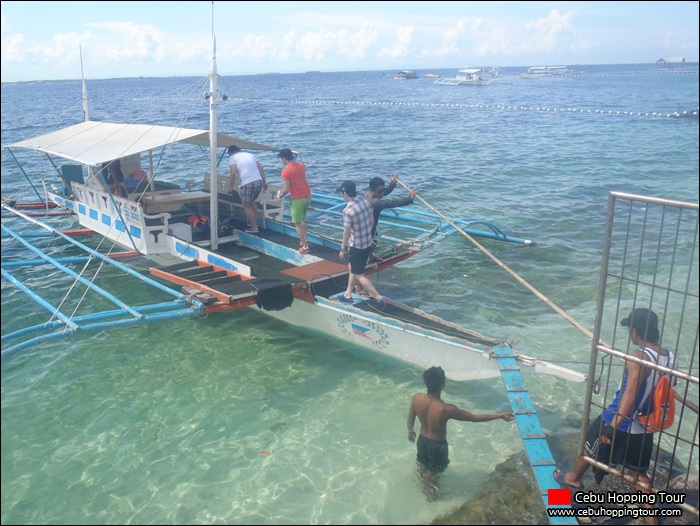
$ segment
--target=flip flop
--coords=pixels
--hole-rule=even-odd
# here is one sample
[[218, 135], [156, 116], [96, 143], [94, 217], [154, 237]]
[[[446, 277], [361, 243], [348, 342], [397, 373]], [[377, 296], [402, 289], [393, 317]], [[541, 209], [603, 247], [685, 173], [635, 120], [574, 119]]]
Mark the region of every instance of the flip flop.
[[388, 298], [384, 297], [383, 297], [381, 301], [378, 302], [379, 308], [382, 311], [384, 311], [389, 302]]
[[584, 490], [584, 486], [574, 486], [569, 484], [565, 482], [565, 474], [566, 472], [559, 469], [555, 469], [553, 473], [553, 477], [556, 483], [561, 487], [570, 489], [575, 492]]

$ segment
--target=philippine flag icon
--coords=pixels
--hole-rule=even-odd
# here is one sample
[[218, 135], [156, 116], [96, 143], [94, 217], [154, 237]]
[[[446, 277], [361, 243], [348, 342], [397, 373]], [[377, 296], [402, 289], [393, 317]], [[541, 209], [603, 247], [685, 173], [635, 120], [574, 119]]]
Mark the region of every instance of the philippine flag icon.
[[369, 328], [363, 327], [359, 325], [353, 323], [351, 324], [353, 333], [354, 334], [363, 338], [370, 339], [371, 339], [368, 334]]
[[548, 489], [548, 493], [547, 497], [548, 505], [571, 505], [572, 501], [571, 494], [571, 489], [563, 488], [556, 489]]

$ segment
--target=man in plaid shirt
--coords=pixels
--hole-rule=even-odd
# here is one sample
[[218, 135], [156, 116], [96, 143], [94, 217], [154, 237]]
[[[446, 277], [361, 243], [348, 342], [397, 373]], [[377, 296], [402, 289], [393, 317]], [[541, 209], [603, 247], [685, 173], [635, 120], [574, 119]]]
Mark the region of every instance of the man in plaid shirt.
[[344, 260], [348, 252], [350, 270], [347, 289], [344, 294], [337, 297], [343, 303], [353, 303], [352, 293], [356, 284], [359, 283], [379, 304], [380, 309], [384, 310], [388, 302], [387, 298], [379, 295], [372, 283], [364, 274], [365, 267], [371, 251], [372, 239], [372, 233], [374, 222], [373, 207], [367, 200], [357, 196], [356, 186], [353, 181], [345, 180], [340, 188], [344, 200], [348, 203], [343, 213], [344, 221], [344, 232], [339, 257]]

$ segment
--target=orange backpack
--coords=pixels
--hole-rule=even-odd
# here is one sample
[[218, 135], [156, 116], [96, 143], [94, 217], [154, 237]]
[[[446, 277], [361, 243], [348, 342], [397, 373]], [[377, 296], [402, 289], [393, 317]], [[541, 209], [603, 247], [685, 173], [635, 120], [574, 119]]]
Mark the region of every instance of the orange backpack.
[[[656, 371], [651, 373], [652, 379], [655, 375], [662, 374], [650, 395], [651, 399], [647, 409], [647, 414], [638, 414], [638, 421], [645, 427], [647, 432], [654, 433], [658, 432], [669, 427], [673, 424], [675, 416], [675, 407], [674, 392], [669, 375]], [[645, 353], [653, 358], [649, 353]]]

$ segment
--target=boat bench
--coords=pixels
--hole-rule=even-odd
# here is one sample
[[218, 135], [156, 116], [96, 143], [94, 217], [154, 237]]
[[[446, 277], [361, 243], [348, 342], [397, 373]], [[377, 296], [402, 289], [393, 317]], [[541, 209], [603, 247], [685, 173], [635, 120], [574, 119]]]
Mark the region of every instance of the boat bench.
[[[283, 221], [285, 203], [285, 199], [276, 197], [277, 191], [283, 189], [278, 185], [268, 185], [268, 189], [262, 191], [256, 200], [258, 204], [258, 210], [262, 212], [261, 219], [261, 226], [265, 227], [265, 220], [270, 219], [281, 222]], [[220, 208], [226, 207], [234, 215], [245, 217], [240, 197], [235, 187], [233, 195], [227, 192], [229, 181], [229, 176], [218, 175], [217, 180], [218, 200]], [[211, 187], [211, 180], [209, 172], [205, 172], [202, 183], [204, 190], [209, 192]], [[197, 183], [191, 183], [185, 183], [190, 191]]]

